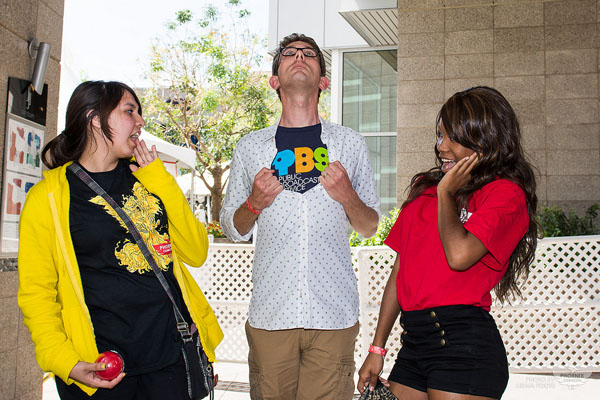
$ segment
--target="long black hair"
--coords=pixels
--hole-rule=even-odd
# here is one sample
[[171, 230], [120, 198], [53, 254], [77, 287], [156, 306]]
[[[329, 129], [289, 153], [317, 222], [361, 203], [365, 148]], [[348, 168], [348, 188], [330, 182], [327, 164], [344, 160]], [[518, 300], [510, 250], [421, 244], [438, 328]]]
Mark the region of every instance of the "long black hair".
[[[521, 142], [521, 131], [516, 113], [503, 95], [494, 88], [480, 86], [456, 93], [443, 105], [437, 117], [437, 136], [441, 137], [440, 127], [442, 122], [450, 140], [478, 153], [481, 157], [471, 173], [472, 178], [470, 183], [457, 191], [456, 196], [458, 210], [466, 208], [473, 193], [498, 178], [507, 179], [519, 185], [525, 194], [529, 218], [529, 228], [511, 255], [506, 273], [495, 289], [496, 296], [502, 301], [510, 300], [510, 295], [521, 296], [519, 281], [527, 279], [530, 265], [534, 260], [538, 234], [538, 227], [535, 215], [537, 207], [536, 182], [533, 168], [525, 157]], [[442, 160], [436, 146], [436, 166], [428, 171], [419, 173], [412, 178], [409, 188], [409, 196], [402, 206], [404, 207], [423, 193], [427, 188], [438, 184], [444, 175], [441, 170]]]
[[91, 142], [95, 143], [92, 133], [92, 120], [95, 116], [99, 118], [101, 130], [107, 139], [112, 142], [112, 133], [108, 121], [110, 114], [119, 104], [126, 91], [132, 95], [138, 106], [138, 114], [142, 115], [141, 103], [132, 88], [121, 82], [87, 81], [78, 85], [71, 96], [67, 107], [65, 127], [64, 131], [45, 145], [42, 151], [42, 161], [50, 169], [58, 167], [70, 161], [78, 160]]

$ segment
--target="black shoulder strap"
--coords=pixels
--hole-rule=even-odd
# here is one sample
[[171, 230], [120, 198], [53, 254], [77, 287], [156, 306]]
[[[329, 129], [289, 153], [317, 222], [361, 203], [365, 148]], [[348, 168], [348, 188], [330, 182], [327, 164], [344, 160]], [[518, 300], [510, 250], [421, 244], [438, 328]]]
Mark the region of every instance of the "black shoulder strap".
[[172, 303], [177, 323], [177, 328], [184, 342], [185, 343], [192, 340], [192, 336], [190, 332], [189, 326], [183, 317], [175, 301], [170, 287], [164, 275], [156, 263], [147, 246], [134, 223], [127, 214], [103, 188], [89, 176], [86, 171], [81, 168], [76, 162], [66, 167], [76, 174], [76, 176], [86, 184], [96, 193], [106, 200], [107, 202], [119, 216], [125, 224], [135, 240], [137, 245], [149, 264]]

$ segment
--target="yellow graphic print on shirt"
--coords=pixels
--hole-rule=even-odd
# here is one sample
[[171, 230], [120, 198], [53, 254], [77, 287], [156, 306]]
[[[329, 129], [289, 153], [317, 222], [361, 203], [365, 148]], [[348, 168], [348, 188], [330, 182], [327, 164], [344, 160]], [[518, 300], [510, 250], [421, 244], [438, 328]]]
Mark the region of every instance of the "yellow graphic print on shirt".
[[[136, 182], [133, 188], [133, 195], [124, 195], [124, 203], [121, 207], [127, 214], [135, 225], [161, 270], [167, 271], [171, 262], [171, 251], [155, 251], [171, 242], [168, 233], [161, 234], [156, 229], [160, 223], [156, 216], [162, 213], [158, 199], [150, 194], [140, 183]], [[142, 274], [152, 270], [136, 243], [127, 238], [117, 243], [115, 250], [115, 255], [120, 265], [125, 267], [129, 272]], [[101, 196], [96, 196], [89, 201], [102, 206], [106, 212], [116, 219], [121, 226], [129, 232], [125, 224], [119, 216]]]

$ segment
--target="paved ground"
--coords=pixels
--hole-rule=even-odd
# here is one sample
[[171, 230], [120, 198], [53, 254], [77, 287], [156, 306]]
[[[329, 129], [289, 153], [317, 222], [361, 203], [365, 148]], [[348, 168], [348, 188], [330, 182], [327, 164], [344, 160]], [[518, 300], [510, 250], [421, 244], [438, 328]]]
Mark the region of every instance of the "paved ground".
[[[568, 374], [511, 374], [508, 386], [502, 400], [543, 400], [588, 399], [599, 398], [600, 390], [600, 373], [580, 373], [575, 372]], [[226, 363], [217, 363], [214, 367], [220, 378], [220, 382], [215, 393], [215, 400], [249, 400], [248, 387], [248, 368], [246, 364]], [[54, 381], [51, 377], [44, 384], [43, 400], [59, 400], [55, 387]]]

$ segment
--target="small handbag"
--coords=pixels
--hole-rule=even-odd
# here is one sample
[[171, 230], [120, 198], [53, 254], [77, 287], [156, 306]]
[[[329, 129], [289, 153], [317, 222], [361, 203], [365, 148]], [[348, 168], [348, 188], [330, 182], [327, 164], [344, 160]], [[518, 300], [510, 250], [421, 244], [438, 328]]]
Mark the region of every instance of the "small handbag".
[[178, 330], [182, 339], [182, 353], [186, 367], [188, 394], [192, 400], [201, 400], [209, 395], [211, 400], [215, 397], [213, 384], [214, 374], [212, 366], [205, 353], [195, 324], [189, 326], [183, 317], [175, 302], [171, 289], [162, 272], [157, 265], [148, 248], [135, 225], [127, 214], [103, 188], [98, 185], [78, 164], [74, 163], [66, 167], [73, 172], [97, 194], [104, 198], [107, 202], [119, 216], [125, 224], [135, 240], [137, 245], [149, 264], [172, 303]]
[[368, 390], [368, 388], [365, 389], [359, 398], [359, 400], [398, 400], [393, 393], [378, 379], [375, 387], [372, 392]]

